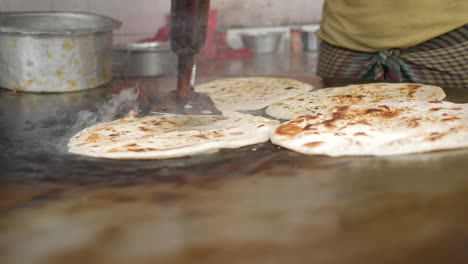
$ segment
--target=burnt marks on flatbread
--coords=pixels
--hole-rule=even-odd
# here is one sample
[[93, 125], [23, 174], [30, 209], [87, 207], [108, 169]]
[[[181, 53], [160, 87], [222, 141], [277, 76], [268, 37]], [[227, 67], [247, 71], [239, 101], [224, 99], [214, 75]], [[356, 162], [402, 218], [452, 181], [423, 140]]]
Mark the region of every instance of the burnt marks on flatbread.
[[[457, 104], [436, 101], [435, 103], [416, 101], [398, 102], [375, 105], [357, 105], [333, 107], [321, 115], [302, 116], [284, 123], [279, 126], [271, 136], [271, 141], [276, 145], [309, 155], [322, 154], [333, 156], [358, 155], [391, 155], [404, 154], [468, 147], [468, 104]], [[314, 142], [324, 142], [319, 144]]]
[[287, 123], [289, 124], [280, 125], [280, 126], [276, 128], [276, 133], [280, 135], [289, 136], [293, 136], [303, 131], [304, 130], [303, 128], [292, 123]]
[[276, 102], [282, 101], [313, 89], [311, 85], [292, 79], [264, 77], [250, 77], [246, 78], [230, 78], [217, 80], [196, 86], [195, 91], [202, 93], [206, 93], [214, 102], [218, 109], [226, 111], [243, 111], [260, 110]]
[[406, 84], [406, 88], [408, 92], [408, 98], [410, 99], [414, 99], [415, 95], [419, 88], [420, 90], [420, 88], [424, 86], [420, 84]]
[[221, 116], [163, 116], [157, 115], [140, 118], [131, 116], [106, 123], [98, 124], [83, 130], [71, 138], [68, 144], [69, 152], [94, 157], [117, 159], [161, 159], [195, 155], [205, 153], [212, 153], [222, 148], [236, 148], [268, 141], [270, 134], [279, 122], [265, 118], [233, 112], [226, 112]]
[[[319, 113], [323, 113], [334, 107], [362, 104], [369, 104], [382, 105], [399, 101], [405, 102], [410, 101], [438, 101], [445, 98], [445, 92], [439, 87], [419, 84], [401, 83], [373, 83], [375, 84], [352, 85], [334, 88], [328, 88], [306, 92], [291, 98], [273, 104], [267, 107], [266, 113], [274, 118], [289, 120], [301, 115], [313, 115]], [[393, 116], [388, 111], [384, 116]]]
[[318, 147], [323, 144], [325, 143], [322, 141], [312, 141], [314, 142], [309, 142], [304, 144], [304, 147], [310, 148], [314, 148]]

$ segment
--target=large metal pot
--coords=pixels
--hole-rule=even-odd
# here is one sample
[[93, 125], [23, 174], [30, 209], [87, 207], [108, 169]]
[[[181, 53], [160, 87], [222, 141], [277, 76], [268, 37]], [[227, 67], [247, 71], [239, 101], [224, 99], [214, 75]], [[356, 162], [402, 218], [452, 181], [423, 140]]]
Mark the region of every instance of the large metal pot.
[[71, 12], [23, 12], [19, 13], [0, 13], [0, 86], [9, 89], [32, 92], [67, 92], [93, 88], [108, 82], [112, 79], [112, 62], [111, 58], [112, 46], [112, 31], [120, 27], [121, 23], [111, 18], [95, 14]]
[[141, 43], [132, 43], [124, 45], [115, 46], [113, 52], [114, 73], [119, 75], [122, 77], [151, 76], [166, 75], [175, 73], [177, 59], [176, 55], [172, 53], [168, 43], [160, 42], [145, 42]]
[[244, 47], [252, 49], [256, 54], [271, 53], [277, 52], [284, 34], [283, 32], [266, 32], [268, 33], [250, 34], [242, 34], [241, 37]]
[[301, 36], [303, 44], [303, 47], [304, 51], [317, 51], [319, 48], [320, 43], [320, 39], [315, 35], [315, 31], [301, 31]]

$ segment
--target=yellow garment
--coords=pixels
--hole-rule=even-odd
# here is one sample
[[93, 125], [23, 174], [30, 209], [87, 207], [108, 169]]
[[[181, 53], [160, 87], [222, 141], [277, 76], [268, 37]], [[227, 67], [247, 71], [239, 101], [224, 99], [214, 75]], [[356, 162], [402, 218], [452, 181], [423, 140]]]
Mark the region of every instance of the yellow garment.
[[359, 51], [368, 52], [411, 47], [448, 32], [468, 23], [468, 0], [325, 0], [322, 17], [321, 27], [316, 33], [320, 38], [333, 45]]

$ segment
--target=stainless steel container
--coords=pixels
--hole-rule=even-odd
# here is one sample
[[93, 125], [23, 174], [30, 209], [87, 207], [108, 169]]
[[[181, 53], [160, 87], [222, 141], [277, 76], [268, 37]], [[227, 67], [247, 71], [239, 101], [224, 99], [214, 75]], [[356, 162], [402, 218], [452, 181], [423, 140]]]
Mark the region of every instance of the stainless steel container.
[[166, 75], [175, 73], [177, 58], [175, 54], [171, 52], [169, 44], [162, 42], [145, 42], [143, 43], [132, 43], [125, 45], [121, 45], [114, 47], [113, 54], [114, 74], [124, 77], [143, 76], [151, 76]]
[[111, 58], [112, 46], [112, 31], [120, 27], [121, 23], [111, 18], [95, 14], [70, 12], [23, 12], [19, 13], [0, 13], [0, 87], [30, 92], [67, 92], [93, 88], [108, 82], [112, 77], [112, 62]]
[[315, 31], [302, 31], [301, 34], [301, 36], [303, 44], [303, 50], [306, 51], [317, 51], [319, 48], [320, 43], [320, 39], [315, 35]]
[[252, 49], [256, 53], [260, 54], [267, 53], [272, 53], [277, 52], [284, 34], [283, 32], [270, 32], [266, 33], [252, 34], [247, 33], [241, 35], [241, 37], [244, 47]]

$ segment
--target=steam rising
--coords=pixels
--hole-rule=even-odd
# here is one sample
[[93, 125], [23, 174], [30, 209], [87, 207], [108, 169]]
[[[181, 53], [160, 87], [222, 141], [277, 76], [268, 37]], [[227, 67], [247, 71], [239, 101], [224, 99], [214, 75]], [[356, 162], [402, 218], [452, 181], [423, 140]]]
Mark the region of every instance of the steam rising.
[[139, 94], [139, 90], [138, 86], [123, 90], [118, 94], [114, 94], [110, 100], [102, 104], [97, 106], [97, 111], [85, 110], [78, 112], [74, 125], [69, 129], [75, 132], [93, 124], [100, 122], [105, 122], [110, 121], [123, 116], [127, 114], [131, 110], [138, 110], [138, 103], [137, 99]]
[[139, 88], [137, 86], [122, 90], [119, 94], [113, 94], [110, 100], [96, 106], [97, 110], [93, 111], [87, 110], [78, 111], [74, 124], [70, 126], [65, 135], [58, 145], [59, 150], [67, 152], [67, 145], [70, 138], [75, 134], [85, 128], [97, 123], [110, 121], [124, 116], [132, 110], [138, 111], [138, 102]]

